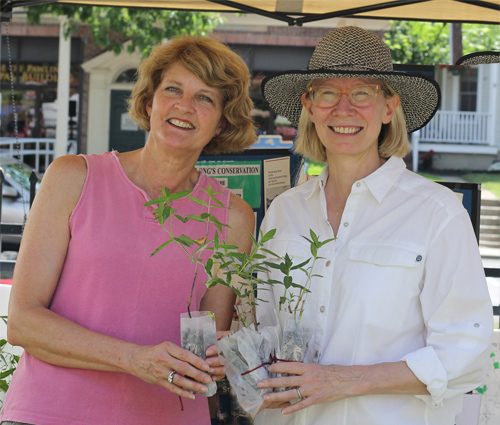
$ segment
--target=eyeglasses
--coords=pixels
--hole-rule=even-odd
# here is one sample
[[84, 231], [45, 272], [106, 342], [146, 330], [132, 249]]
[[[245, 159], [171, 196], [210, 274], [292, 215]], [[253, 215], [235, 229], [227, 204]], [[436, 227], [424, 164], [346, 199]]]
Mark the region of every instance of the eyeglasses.
[[366, 84], [364, 85], [360, 85], [354, 86], [347, 90], [341, 90], [335, 87], [321, 86], [315, 88], [311, 86], [309, 89], [309, 96], [315, 106], [322, 108], [330, 108], [336, 106], [340, 101], [343, 94], [347, 95], [349, 101], [352, 105], [362, 107], [371, 105], [380, 91], [380, 86], [375, 84]]

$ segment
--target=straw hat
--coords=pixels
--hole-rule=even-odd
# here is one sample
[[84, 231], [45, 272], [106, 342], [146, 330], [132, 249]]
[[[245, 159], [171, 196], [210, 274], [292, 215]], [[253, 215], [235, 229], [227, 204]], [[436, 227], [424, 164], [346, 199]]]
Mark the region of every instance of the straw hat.
[[474, 65], [487, 64], [496, 63], [500, 63], [500, 51], [483, 51], [481, 52], [476, 52], [465, 55], [461, 57], [457, 60], [456, 65], [463, 65], [467, 66]]
[[435, 81], [423, 76], [394, 71], [390, 51], [386, 44], [376, 35], [363, 29], [353, 26], [337, 28], [332, 30], [320, 40], [313, 53], [309, 63], [308, 70], [302, 71], [298, 70], [279, 73], [264, 79], [261, 86], [264, 97], [275, 112], [288, 118], [293, 125], [297, 126], [302, 108], [300, 97], [306, 91], [308, 83], [314, 79], [342, 77], [355, 78], [373, 78], [383, 81], [399, 94], [409, 133], [422, 127], [432, 118], [436, 111], [440, 100], [440, 92], [439, 87]]

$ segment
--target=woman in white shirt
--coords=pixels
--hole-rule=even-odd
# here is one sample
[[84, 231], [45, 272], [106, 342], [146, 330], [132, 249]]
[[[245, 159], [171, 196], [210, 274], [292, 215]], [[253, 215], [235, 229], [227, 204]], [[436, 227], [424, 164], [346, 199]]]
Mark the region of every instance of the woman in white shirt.
[[[311, 228], [321, 239], [336, 238], [321, 249], [315, 272], [323, 277], [313, 279], [301, 322], [314, 329], [304, 362], [276, 362], [269, 370], [286, 376], [260, 382], [261, 387], [276, 390], [265, 396], [266, 408], [256, 416], [256, 424], [323, 425], [452, 425], [461, 408], [463, 395], [481, 384], [488, 356], [492, 331], [492, 310], [476, 239], [467, 213], [454, 193], [407, 170], [402, 159], [409, 150], [407, 134], [424, 126], [433, 116], [438, 106], [440, 94], [437, 84], [425, 77], [393, 71], [390, 51], [377, 35], [356, 27], [332, 29], [317, 45], [306, 71], [291, 71], [272, 76], [263, 82], [263, 93], [272, 108], [299, 127], [295, 150], [307, 158], [327, 163], [323, 174], [284, 193], [273, 201], [262, 225], [264, 232], [275, 227], [278, 234], [267, 246], [276, 252], [299, 258], [309, 258], [309, 245], [302, 236], [308, 236]], [[284, 323], [288, 314], [277, 311], [282, 290], [274, 285], [273, 290], [259, 292], [258, 298], [267, 300], [256, 307], [260, 324]]]

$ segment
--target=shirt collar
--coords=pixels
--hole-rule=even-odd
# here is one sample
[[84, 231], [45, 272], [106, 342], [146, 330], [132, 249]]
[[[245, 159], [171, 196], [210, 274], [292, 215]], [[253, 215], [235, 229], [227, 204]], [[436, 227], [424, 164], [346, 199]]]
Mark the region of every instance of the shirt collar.
[[[376, 200], [380, 203], [390, 190], [406, 167], [403, 159], [396, 157], [390, 157], [385, 163], [371, 174], [360, 181], [364, 181], [368, 189], [372, 194]], [[311, 187], [306, 197], [307, 200], [318, 191], [324, 190], [328, 177], [328, 168], [326, 165], [325, 167], [317, 178], [315, 182]]]
[[371, 174], [364, 178], [363, 180], [374, 197], [380, 203], [398, 180], [400, 176], [406, 167], [403, 159], [396, 157], [390, 157], [385, 163]]

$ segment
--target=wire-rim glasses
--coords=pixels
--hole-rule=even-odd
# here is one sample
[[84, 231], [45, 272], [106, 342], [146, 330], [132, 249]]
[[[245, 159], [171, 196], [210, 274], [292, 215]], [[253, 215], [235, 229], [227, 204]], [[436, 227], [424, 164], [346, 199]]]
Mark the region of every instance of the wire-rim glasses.
[[330, 108], [336, 106], [340, 101], [343, 95], [345, 94], [352, 105], [362, 107], [372, 105], [381, 89], [380, 85], [376, 84], [360, 84], [352, 87], [346, 90], [341, 90], [337, 88], [329, 86], [313, 86], [309, 87], [308, 92], [310, 98], [315, 106], [322, 108]]

